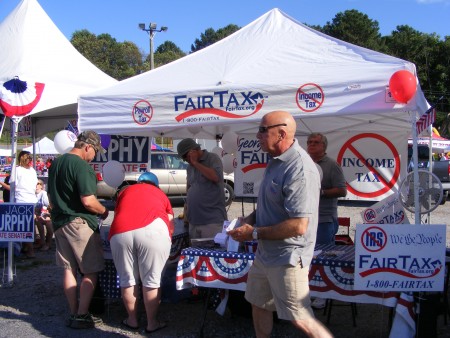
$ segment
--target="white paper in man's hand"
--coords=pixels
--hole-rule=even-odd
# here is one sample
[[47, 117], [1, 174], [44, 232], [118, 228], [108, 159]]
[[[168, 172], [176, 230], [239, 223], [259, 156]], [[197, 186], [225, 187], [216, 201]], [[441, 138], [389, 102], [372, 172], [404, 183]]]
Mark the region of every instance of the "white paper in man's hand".
[[233, 219], [227, 227], [226, 230], [227, 232], [233, 230], [233, 229], [238, 227], [242, 224], [240, 224], [240, 219], [234, 219], [234, 221]]

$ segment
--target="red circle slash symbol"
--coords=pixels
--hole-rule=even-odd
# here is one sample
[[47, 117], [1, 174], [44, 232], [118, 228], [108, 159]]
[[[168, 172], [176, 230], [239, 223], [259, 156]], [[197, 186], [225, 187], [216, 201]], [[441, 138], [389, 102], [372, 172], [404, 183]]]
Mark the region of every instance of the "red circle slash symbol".
[[316, 84], [312, 83], [308, 83], [303, 85], [297, 90], [296, 97], [296, 102], [298, 107], [305, 112], [312, 112], [318, 109], [323, 103], [325, 98], [324, 93], [321, 87]]
[[132, 115], [135, 122], [140, 125], [144, 125], [148, 124], [151, 120], [153, 115], [153, 108], [149, 102], [145, 100], [140, 100], [133, 106]]
[[[367, 167], [367, 173], [361, 172], [360, 175], [363, 179], [355, 181], [346, 177], [348, 191], [357, 196], [365, 198], [371, 198], [380, 196], [386, 193], [392, 189], [398, 181], [400, 174], [400, 156], [394, 145], [386, 137], [373, 133], [364, 133], [353, 136], [345, 142], [338, 154], [337, 161], [342, 167], [349, 170], [344, 171], [351, 174], [350, 162], [356, 170], [360, 170]], [[362, 154], [363, 149], [367, 153], [373, 152], [373, 145], [377, 145], [385, 153], [385, 157], [389, 157], [389, 159], [375, 159], [367, 158]], [[361, 185], [362, 181], [368, 177], [371, 181], [367, 184]], [[370, 191], [364, 191], [366, 187]]]
[[377, 252], [382, 250], [386, 246], [387, 240], [387, 234], [382, 228], [374, 226], [375, 227], [370, 227], [363, 231], [361, 238], [361, 242], [363, 247], [368, 251], [373, 252]]

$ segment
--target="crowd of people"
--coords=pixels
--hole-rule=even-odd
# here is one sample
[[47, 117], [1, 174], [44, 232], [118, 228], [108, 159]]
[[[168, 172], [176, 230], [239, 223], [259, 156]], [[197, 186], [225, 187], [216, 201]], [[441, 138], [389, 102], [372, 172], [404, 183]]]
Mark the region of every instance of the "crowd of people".
[[[248, 275], [245, 297], [252, 307], [253, 323], [257, 337], [270, 337], [273, 324], [273, 311], [281, 319], [287, 320], [311, 337], [332, 337], [327, 328], [314, 317], [312, 307], [323, 308], [324, 300], [317, 298], [310, 302], [308, 273], [316, 243], [323, 244], [333, 243], [338, 228], [337, 217], [337, 198], [346, 196], [346, 185], [342, 170], [336, 161], [327, 156], [327, 137], [319, 132], [308, 135], [305, 151], [295, 137], [296, 123], [292, 115], [284, 111], [274, 111], [262, 116], [256, 136], [262, 149], [271, 156], [259, 189], [258, 204], [254, 212], [239, 219], [240, 226], [228, 233], [235, 241], [259, 240], [256, 256]], [[15, 179], [15, 202], [36, 204], [35, 222], [38, 234], [35, 246], [25, 245], [26, 256], [33, 257], [33, 249], [47, 250], [51, 247], [53, 236], [56, 244], [56, 264], [62, 268], [63, 287], [70, 312], [66, 321], [67, 326], [75, 329], [92, 328], [101, 323], [101, 319], [89, 314], [89, 308], [97, 283], [98, 273], [105, 268], [99, 229], [100, 220], [108, 218], [109, 211], [96, 197], [96, 175], [89, 162], [93, 160], [98, 152], [104, 152], [99, 134], [89, 130], [80, 133], [71, 151], [55, 159], [49, 166], [48, 195], [31, 164], [31, 153], [21, 151]], [[170, 201], [160, 189], [157, 177], [148, 171], [139, 176], [137, 184], [129, 186], [119, 192], [109, 235], [113, 260], [119, 276], [122, 299], [128, 316], [121, 323], [127, 330], [136, 331], [140, 325], [137, 311], [141, 291], [147, 317], [145, 331], [150, 333], [164, 328], [167, 324], [158, 320], [157, 314], [161, 296], [160, 286], [162, 274], [170, 252], [174, 216]], [[204, 149], [192, 139], [186, 138], [177, 145], [177, 152], [187, 164], [187, 184], [186, 216], [190, 239], [211, 238], [221, 231], [227, 218], [223, 184], [223, 165], [219, 156]], [[6, 197], [10, 187], [6, 180], [0, 183]]]

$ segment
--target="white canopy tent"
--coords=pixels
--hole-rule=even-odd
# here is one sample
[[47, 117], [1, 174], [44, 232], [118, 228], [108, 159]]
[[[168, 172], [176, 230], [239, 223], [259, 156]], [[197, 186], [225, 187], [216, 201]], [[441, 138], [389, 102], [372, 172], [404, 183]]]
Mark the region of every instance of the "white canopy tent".
[[[65, 127], [68, 120], [76, 118], [77, 106], [77, 98], [80, 94], [88, 92], [101, 87], [112, 85], [117, 81], [102, 72], [76, 50], [55, 25], [36, 0], [22, 0], [16, 7], [0, 24], [0, 32], [2, 53], [0, 53], [0, 86], [16, 77], [28, 83], [41, 83], [45, 85], [42, 95], [38, 103], [28, 115], [32, 115], [31, 124], [33, 138], [41, 136], [48, 132]], [[15, 157], [17, 128], [19, 117], [11, 118], [13, 131], [11, 156]], [[8, 251], [8, 282], [12, 284], [12, 242], [9, 242]], [[15, 161], [13, 161], [12, 168], [11, 183], [14, 183], [15, 169]], [[12, 190], [13, 202], [14, 200], [14, 190]]]
[[[450, 140], [445, 138], [438, 135], [433, 132], [430, 136], [426, 137], [418, 137], [417, 140], [417, 144], [421, 145], [425, 145], [429, 146], [431, 143], [430, 151], [437, 153], [446, 152], [450, 151]], [[413, 139], [408, 139], [408, 144], [411, 145], [413, 144]]]
[[407, 70], [416, 75], [416, 69], [412, 63], [338, 40], [316, 31], [298, 22], [277, 9], [273, 9], [237, 32], [209, 47], [159, 68], [120, 82], [112, 86], [81, 95], [79, 101], [79, 128], [83, 130], [92, 128], [98, 132], [131, 135], [213, 138], [231, 129], [239, 134], [256, 132], [256, 127], [262, 115], [272, 110], [281, 109], [291, 112], [298, 122], [298, 134], [303, 135], [319, 130], [324, 133], [355, 131], [405, 131], [405, 143], [417, 113], [427, 110], [427, 103], [419, 85], [415, 96], [406, 104], [399, 103], [390, 97], [388, 87], [391, 76], [398, 70]]
[[[36, 154], [40, 154], [55, 155], [60, 153], [56, 150], [56, 149], [53, 141], [46, 137], [44, 137], [39, 141], [35, 143], [34, 147], [36, 151]], [[33, 145], [30, 146], [25, 148], [22, 150], [29, 151], [30, 153], [34, 153], [33, 149]]]
[[45, 87], [40, 101], [31, 113], [33, 117], [33, 127], [37, 137], [67, 125], [67, 120], [77, 118], [77, 99], [79, 95], [101, 87], [112, 85], [117, 81], [101, 71], [77, 51], [51, 20], [36, 0], [22, 0], [17, 6], [0, 24], [0, 33], [3, 51], [0, 55], [0, 84], [17, 76], [23, 81], [30, 81], [44, 83]]
[[11, 155], [11, 149], [0, 149], [0, 156], [5, 157], [10, 157]]

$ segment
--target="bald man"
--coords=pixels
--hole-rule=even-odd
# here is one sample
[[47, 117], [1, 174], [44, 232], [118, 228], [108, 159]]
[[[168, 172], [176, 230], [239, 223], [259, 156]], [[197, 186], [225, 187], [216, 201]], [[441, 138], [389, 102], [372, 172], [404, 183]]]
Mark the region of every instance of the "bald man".
[[255, 259], [248, 276], [245, 297], [252, 305], [253, 321], [257, 338], [270, 337], [273, 325], [273, 312], [277, 311], [278, 318], [291, 321], [296, 328], [303, 331], [310, 337], [332, 337], [330, 333], [314, 316], [310, 302], [308, 273], [315, 245], [318, 221], [318, 208], [320, 193], [320, 177], [317, 167], [309, 155], [300, 146], [295, 138], [296, 122], [288, 112], [274, 111], [267, 114], [262, 118], [257, 134], [262, 150], [268, 153], [272, 158], [267, 166], [259, 192], [257, 209], [251, 214], [241, 220], [241, 226], [229, 232], [233, 239], [240, 241], [258, 239], [258, 247]]

